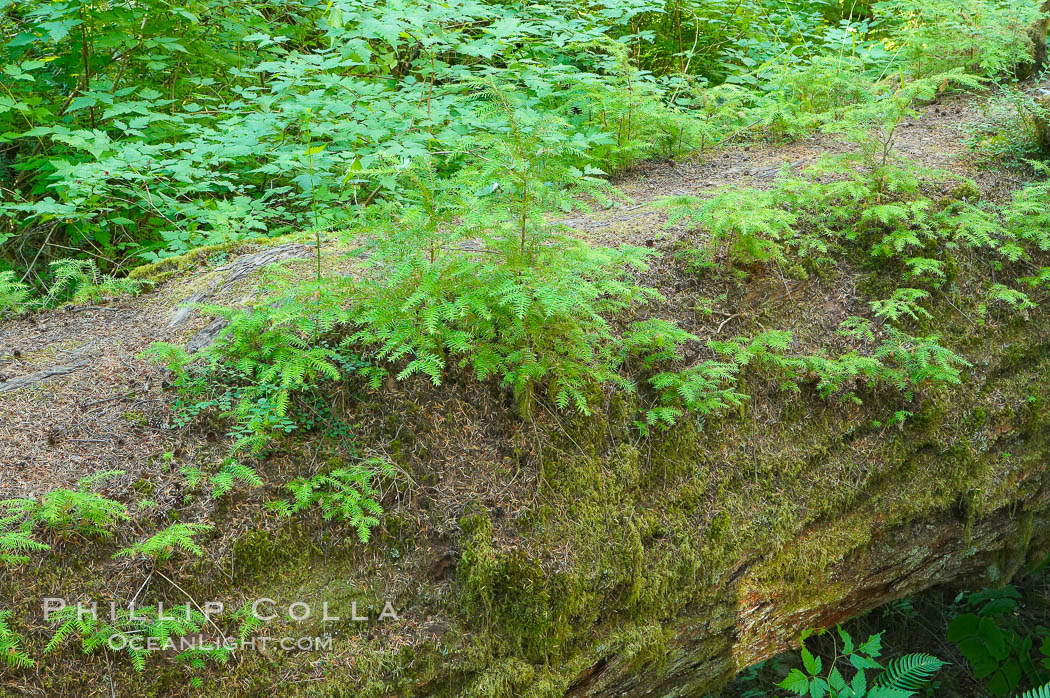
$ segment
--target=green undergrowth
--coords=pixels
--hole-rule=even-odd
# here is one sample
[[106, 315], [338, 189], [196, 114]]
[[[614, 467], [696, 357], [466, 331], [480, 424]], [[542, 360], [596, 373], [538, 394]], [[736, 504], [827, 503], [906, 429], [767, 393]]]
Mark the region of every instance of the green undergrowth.
[[[266, 269], [251, 308], [203, 305], [202, 314], [227, 322], [218, 342], [195, 354], [176, 343], [156, 343], [142, 354], [167, 368], [180, 438], [222, 441], [199, 463], [160, 457], [178, 485], [146, 482], [132, 489], [165, 495], [164, 511], [145, 514], [93, 490], [91, 484], [0, 503], [0, 594], [16, 612], [0, 609], [0, 647], [9, 670], [43, 692], [89, 694], [111, 680], [154, 695], [288, 692], [311, 695], [564, 696], [593, 666], [682, 695], [712, 690], [752, 658], [735, 653], [741, 606], [769, 597], [787, 614], [838, 600], [849, 591], [837, 573], [884, 535], [918, 521], [948, 519], [964, 539], [982, 519], [1007, 508], [1025, 518], [1018, 540], [984, 562], [998, 579], [1009, 578], [1048, 545], [1036, 496], [1044, 490], [1050, 392], [1047, 323], [1050, 184], [1035, 182], [1002, 201], [984, 201], [975, 184], [909, 163], [894, 148], [901, 124], [948, 90], [974, 90], [1026, 62], [1022, 28], [1035, 6], [894, 0], [845, 16], [830, 4], [798, 15], [742, 2], [724, 22], [764, 28], [736, 48], [695, 54], [700, 37], [716, 30], [699, 16], [646, 3], [597, 9], [458, 3], [412, 9], [352, 2], [300, 7], [272, 19], [291, 33], [278, 39], [262, 32], [270, 8], [235, 2], [219, 38], [187, 8], [163, 26], [217, 46], [191, 67], [166, 38], [148, 66], [158, 87], [120, 87], [127, 58], [144, 40], [150, 6], [109, 8], [81, 19], [75, 4], [56, 4], [2, 19], [4, 29], [27, 29], [6, 47], [5, 72], [19, 83], [2, 113], [14, 154], [27, 157], [0, 208], [8, 223], [1, 237], [0, 314], [28, 309], [33, 281], [49, 305], [97, 302], [235, 255], [249, 239], [312, 241], [311, 278], [283, 263]], [[690, 224], [673, 261], [656, 249], [588, 245], [554, 220], [624, 200], [607, 178], [650, 156], [672, 157], [744, 137], [782, 142], [818, 131], [853, 142], [853, 153], [774, 180], [771, 190], [731, 189], [708, 199], [672, 199], [672, 221]], [[216, 629], [189, 610], [185, 623], [167, 623], [154, 605], [165, 591], [191, 606], [210, 595], [232, 602], [220, 621], [230, 634], [330, 633], [335, 648], [324, 655], [108, 653], [106, 634], [179, 636]], [[376, 615], [392, 597], [406, 625], [247, 620], [239, 603], [261, 597], [343, 605]], [[57, 587], [83, 597], [104, 595], [110, 585], [151, 605], [144, 619], [42, 622], [33, 598]], [[471, 477], [435, 466], [450, 446], [445, 406], [485, 405], [484, 441], [503, 461], [452, 452]], [[719, 303], [732, 327], [685, 329], [683, 304], [711, 309]], [[38, 79], [72, 96], [56, 113], [31, 92]], [[127, 50], [92, 76], [89, 53]], [[156, 261], [123, 277], [109, 273], [133, 258]], [[682, 41], [682, 15], [696, 37], [689, 52]], [[666, 22], [677, 23], [678, 47], [669, 49]], [[322, 246], [324, 233], [359, 246]], [[360, 108], [383, 124], [365, 130]]]

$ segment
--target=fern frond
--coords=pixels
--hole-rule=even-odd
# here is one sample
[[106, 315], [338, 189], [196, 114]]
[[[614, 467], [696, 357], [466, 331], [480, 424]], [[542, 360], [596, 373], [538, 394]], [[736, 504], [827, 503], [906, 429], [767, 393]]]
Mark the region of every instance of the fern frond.
[[1028, 690], [1016, 698], [1050, 698], [1050, 683]]
[[935, 673], [948, 664], [933, 655], [919, 653], [906, 655], [893, 660], [887, 664], [885, 671], [876, 680], [877, 686], [904, 691], [908, 695], [912, 695], [927, 685]]

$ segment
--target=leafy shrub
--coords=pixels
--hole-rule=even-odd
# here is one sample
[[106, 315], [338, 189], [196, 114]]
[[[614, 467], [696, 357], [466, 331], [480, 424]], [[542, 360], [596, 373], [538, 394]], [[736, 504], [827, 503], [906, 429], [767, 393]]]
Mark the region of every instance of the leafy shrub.
[[1023, 165], [1025, 160], [1040, 155], [1039, 123], [1050, 117], [1050, 109], [1030, 94], [1016, 87], [1004, 86], [1000, 92], [991, 96], [982, 106], [983, 121], [971, 127], [967, 145], [976, 153], [982, 164], [989, 167], [1001, 164], [1014, 167]]
[[[18, 14], [5, 17], [5, 35], [23, 37], [16, 45], [6, 45], [0, 58], [11, 87], [0, 116], [0, 127], [12, 136], [12, 160], [21, 164], [0, 208], [15, 232], [1, 234], [0, 243], [17, 234], [40, 259], [70, 247], [107, 258], [130, 253], [152, 259], [211, 244], [222, 244], [301, 227], [350, 220], [355, 208], [385, 198], [400, 198], [397, 183], [379, 171], [386, 158], [406, 161], [438, 152], [444, 171], [454, 171], [478, 134], [500, 129], [472, 97], [478, 82], [493, 78], [518, 85], [549, 115], [570, 113], [569, 132], [613, 170], [654, 152], [678, 151], [688, 142], [693, 123], [665, 104], [666, 85], [635, 66], [618, 36], [651, 2], [607, 12], [594, 8], [529, 7], [456, 1], [442, 6], [344, 3], [338, 6], [297, 6], [296, 12], [267, 19], [254, 2], [240, 1], [222, 7], [228, 22], [213, 32], [197, 14], [215, 11], [211, 4], [174, 14], [151, 2], [132, 8], [106, 7], [81, 21], [74, 6], [31, 2]], [[569, 111], [582, 100], [593, 108], [586, 114]], [[538, 36], [573, 37], [565, 41], [537, 41]]]
[[[777, 686], [797, 695], [815, 698], [905, 698], [916, 695], [928, 685], [933, 675], [947, 663], [927, 654], [909, 654], [892, 660], [885, 666], [876, 661], [882, 653], [881, 633], [870, 636], [864, 643], [856, 644], [848, 632], [839, 627], [837, 633], [842, 642], [841, 651], [836, 647], [836, 655], [829, 661], [826, 673], [822, 657], [813, 654], [805, 645], [805, 640], [812, 635], [812, 631], [803, 632], [801, 654], [803, 669], [794, 668]], [[842, 672], [841, 666], [853, 672], [850, 681]]]
[[910, 72], [919, 77], [927, 76], [953, 69], [963, 69], [986, 76], [998, 76], [1012, 73], [1018, 65], [1031, 62], [1030, 45], [1024, 32], [1034, 21], [1038, 12], [1038, 4], [1033, 2], [1001, 3], [990, 0], [934, 0], [883, 0], [873, 4], [876, 11], [885, 13], [900, 22], [899, 51]]
[[1016, 588], [1009, 586], [999, 589], [989, 589], [969, 594], [960, 594], [955, 603], [961, 612], [948, 624], [947, 639], [957, 646], [972, 668], [974, 677], [984, 682], [987, 689], [993, 696], [1009, 696], [1025, 686], [1037, 687], [1050, 680], [1050, 628], [1040, 625], [1029, 627], [1019, 619], [1017, 612], [1021, 603], [1021, 594]]

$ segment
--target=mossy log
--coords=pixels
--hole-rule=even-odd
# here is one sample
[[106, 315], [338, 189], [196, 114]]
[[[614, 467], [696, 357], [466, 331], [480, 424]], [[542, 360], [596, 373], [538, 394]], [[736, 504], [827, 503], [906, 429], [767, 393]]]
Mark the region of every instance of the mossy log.
[[[340, 632], [323, 674], [313, 655], [241, 653], [237, 661], [208, 672], [206, 695], [398, 696], [515, 698], [713, 696], [738, 670], [796, 645], [804, 628], [829, 626], [937, 585], [984, 586], [1006, 583], [1050, 553], [1050, 317], [988, 313], [979, 323], [947, 301], [932, 301], [930, 321], [971, 364], [960, 385], [924, 386], [909, 392], [858, 387], [860, 403], [821, 396], [808, 378], [791, 390], [757, 366], [742, 372], [740, 389], [752, 398], [737, 410], [638, 436], [638, 399], [619, 392], [594, 396], [595, 413], [586, 417], [538, 409], [524, 422], [506, 393], [467, 378], [437, 388], [424, 378], [397, 383], [339, 408], [362, 451], [388, 453], [417, 483], [410, 502], [390, 503], [381, 529], [366, 549], [351, 544], [317, 517], [277, 522], [261, 497], [201, 502], [228, 531], [225, 546], [179, 569], [177, 599], [276, 599], [281, 604], [308, 599], [329, 602], [335, 610], [393, 599], [403, 623], [278, 626], [267, 634]], [[114, 542], [51, 555], [19, 575], [0, 575], [0, 592], [27, 628], [26, 647], [40, 657], [54, 630], [38, 620], [38, 600], [59, 590], [76, 598], [111, 598], [114, 578], [124, 599], [137, 594], [149, 572], [118, 569]], [[756, 291], [734, 299], [742, 336], [767, 327], [791, 327], [801, 342], [823, 339], [838, 312], [821, 284], [795, 287], [790, 302], [774, 302], [780, 280], [754, 280]], [[41, 695], [91, 695], [104, 690], [109, 668], [92, 656], [56, 653], [23, 683]], [[305, 435], [290, 439], [265, 467], [278, 485], [315, 467], [320, 452], [332, 468], [350, 456]], [[201, 695], [186, 684], [183, 668], [156, 663], [165, 669], [139, 674], [124, 661], [113, 682], [140, 695]], [[183, 341], [196, 327], [168, 328], [174, 307], [192, 291], [213, 288], [213, 270], [154, 294], [150, 314], [158, 337]], [[141, 479], [135, 491], [187, 493], [164, 456], [121, 464]], [[219, 459], [206, 449], [208, 432], [189, 430], [169, 451], [179, 465], [205, 467]], [[885, 279], [873, 273], [846, 279], [861, 293]]]
[[[552, 507], [537, 531], [520, 531], [536, 551], [556, 540], [572, 547], [575, 564], [551, 573], [520, 553], [501, 555], [488, 547], [493, 532], [483, 513], [465, 522], [457, 584], [464, 592], [457, 612], [486, 620], [489, 664], [426, 685], [425, 695], [472, 695], [484, 686], [505, 681], [509, 657], [530, 665], [551, 657], [561, 682], [539, 691], [535, 678], [502, 695], [601, 697], [714, 695], [739, 670], [797, 645], [803, 629], [831, 627], [885, 604], [942, 585], [967, 588], [1002, 585], [1045, 560], [1050, 550], [1050, 355], [1045, 328], [1029, 327], [1023, 335], [998, 334], [973, 356], [984, 368], [974, 370], [966, 384], [925, 398], [925, 407], [899, 431], [872, 426], [877, 407], [835, 408], [797, 397], [700, 430], [675, 429], [642, 455], [597, 428], [568, 429], [564, 458], [544, 455], [542, 470], [551, 487], [543, 497]], [[614, 436], [620, 432], [612, 413], [606, 423]]]
[[734, 581], [727, 587], [727, 602], [695, 609], [693, 616], [680, 618], [669, 641], [668, 656], [660, 673], [635, 673], [616, 658], [604, 658], [583, 672], [566, 695], [582, 697], [665, 696], [704, 695], [714, 691], [742, 668], [798, 645], [799, 629], [831, 627], [891, 601], [908, 597], [938, 584], [970, 582], [977, 585], [1004, 583], [1023, 565], [1046, 559], [1048, 514], [1044, 498], [1036, 512], [1005, 508], [968, 526], [952, 511], [885, 532], [879, 540], [841, 560], [807, 591], [815, 595], [801, 604], [789, 590], [758, 593], [747, 590], [747, 562], [732, 571]]
[[[1035, 125], [1036, 133], [1036, 142], [1041, 153], [1050, 156], [1050, 119], [1042, 115], [1036, 117]], [[1043, 114], [1050, 113], [1050, 93], [1042, 97], [1037, 101], [1044, 111]]]
[[1050, 0], [1043, 4], [1041, 11], [1044, 16], [1034, 24], [1029, 31], [1029, 38], [1031, 39], [1033, 47], [1033, 59], [1034, 73], [1037, 75], [1041, 74], [1048, 64], [1048, 52], [1047, 41], [1048, 29], [1050, 29]]

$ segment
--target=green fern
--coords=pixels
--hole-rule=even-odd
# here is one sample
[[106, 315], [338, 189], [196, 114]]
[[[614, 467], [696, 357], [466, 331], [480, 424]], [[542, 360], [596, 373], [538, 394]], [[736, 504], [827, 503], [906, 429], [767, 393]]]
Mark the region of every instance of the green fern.
[[[0, 563], [13, 566], [21, 565], [29, 561], [30, 557], [24, 553], [45, 551], [50, 549], [49, 545], [33, 539], [30, 527], [23, 525], [11, 528], [2, 525], [4, 520], [0, 519]], [[0, 502], [0, 507], [3, 507], [4, 502]]]
[[[882, 633], [872, 635], [863, 643], [856, 642], [850, 634], [840, 626], [835, 629], [841, 641], [841, 652], [825, 665], [822, 657], [814, 655], [804, 643], [816, 631], [808, 630], [803, 633], [801, 651], [802, 669], [794, 668], [777, 686], [801, 697], [821, 698], [908, 698], [915, 696], [929, 685], [933, 677], [946, 663], [928, 654], [911, 654], [892, 660], [884, 668], [877, 660], [882, 653]], [[869, 675], [873, 671], [880, 671], [874, 678]], [[840, 658], [849, 661], [840, 663]]]
[[1003, 303], [1017, 310], [1026, 310], [1035, 308], [1036, 304], [1032, 302], [1028, 295], [1015, 289], [1012, 289], [1002, 284], [995, 284], [988, 290], [988, 300], [991, 302], [998, 302]]
[[[921, 653], [907, 655], [896, 659], [888, 663], [885, 670], [876, 680], [876, 687], [903, 692], [912, 695], [924, 688], [935, 674], [948, 663], [933, 656]], [[872, 698], [878, 698], [872, 693]]]
[[137, 557], [143, 557], [154, 561], [159, 564], [170, 560], [177, 552], [182, 551], [201, 558], [204, 554], [204, 550], [195, 540], [196, 536], [214, 529], [210, 524], [194, 524], [176, 523], [145, 540], [136, 543], [115, 553], [113, 557], [117, 558], [124, 557], [132, 558]]
[[210, 482], [212, 486], [212, 497], [217, 498], [231, 492], [236, 482], [239, 481], [250, 489], [263, 486], [263, 480], [253, 468], [231, 459], [226, 459], [218, 473], [211, 477]]
[[125, 295], [136, 295], [141, 292], [146, 282], [127, 278], [119, 278], [102, 274], [93, 260], [82, 260], [67, 258], [51, 262], [52, 280], [44, 301], [50, 304], [65, 301], [77, 305]]
[[[135, 607], [129, 610], [118, 609], [111, 613], [94, 613], [85, 608], [70, 606], [52, 614], [51, 619], [58, 621], [58, 627], [44, 649], [45, 655], [54, 652], [72, 638], [77, 638], [82, 652], [88, 655], [100, 650], [115, 650], [126, 654], [137, 672], [144, 671], [151, 654], [155, 652], [165, 653], [180, 647], [178, 641], [185, 636], [201, 632], [207, 623], [207, 617], [187, 603], [162, 610], [155, 606]], [[231, 650], [223, 646], [204, 650], [205, 655], [216, 659], [229, 656]], [[202, 655], [191, 650], [190, 655], [194, 658]]]
[[[391, 240], [377, 258], [392, 263], [388, 276], [361, 287], [353, 321], [358, 329], [343, 343], [346, 350], [363, 349], [367, 358], [380, 366], [397, 364], [399, 380], [419, 373], [440, 385], [448, 361], [471, 367], [479, 380], [495, 377], [512, 390], [525, 410], [538, 387], [545, 387], [558, 407], [590, 412], [585, 395], [593, 384], [618, 384], [616, 369], [622, 355], [608, 319], [615, 313], [658, 297], [654, 291], [627, 282], [627, 271], [645, 268], [646, 252], [633, 248], [595, 249], [565, 238], [548, 237], [549, 244], [529, 248], [527, 263], [509, 264], [501, 260], [520, 255], [520, 240], [512, 235], [488, 240], [498, 258], [445, 254], [432, 263]], [[371, 372], [372, 387], [378, 387], [386, 370]]]
[[870, 302], [870, 306], [876, 317], [883, 318], [896, 323], [902, 318], [907, 317], [917, 322], [921, 318], [929, 318], [933, 316], [919, 303], [930, 297], [929, 292], [920, 289], [908, 288], [896, 288], [889, 299], [874, 301]]
[[5, 665], [12, 669], [27, 669], [35, 666], [35, 661], [26, 654], [21, 646], [22, 638], [10, 625], [8, 621], [11, 615], [11, 611], [3, 610], [0, 614], [0, 665]]
[[1029, 690], [1018, 696], [1017, 698], [1050, 698], [1050, 683]]
[[130, 519], [125, 505], [90, 491], [91, 487], [102, 480], [123, 474], [123, 471], [106, 471], [81, 479], [76, 490], [60, 488], [42, 495], [40, 499], [26, 498], [0, 501], [0, 524], [13, 522], [17, 519], [27, 532], [37, 525], [41, 525], [61, 535], [78, 534], [104, 538], [113, 534], [111, 530], [117, 523]]
[[30, 307], [31, 292], [28, 286], [20, 282], [13, 271], [0, 271], [0, 318], [22, 312]]
[[738, 368], [736, 364], [713, 361], [705, 361], [683, 370], [658, 373], [649, 379], [650, 384], [658, 393], [660, 405], [646, 412], [646, 423], [650, 426], [671, 427], [687, 410], [702, 417], [719, 413], [731, 407], [739, 406], [747, 400], [747, 396], [734, 390], [733, 386]]
[[371, 530], [379, 524], [382, 508], [378, 501], [382, 491], [375, 484], [380, 477], [392, 477], [395, 473], [394, 465], [383, 459], [370, 459], [349, 467], [336, 469], [324, 474], [298, 479], [287, 486], [293, 497], [291, 503], [280, 501], [271, 503], [271, 508], [287, 517], [315, 505], [319, 506], [324, 520], [338, 519], [347, 523], [356, 529], [360, 542], [367, 543], [371, 535]]
[[776, 193], [750, 189], [733, 189], [724, 191], [708, 199], [678, 198], [665, 201], [664, 205], [671, 209], [668, 225], [672, 225], [683, 219], [688, 219], [699, 224], [710, 234], [712, 243], [718, 248], [720, 256], [727, 261], [745, 265], [761, 262], [785, 262], [785, 246], [796, 244], [799, 236], [795, 228], [798, 222], [798, 215], [779, 206]]

